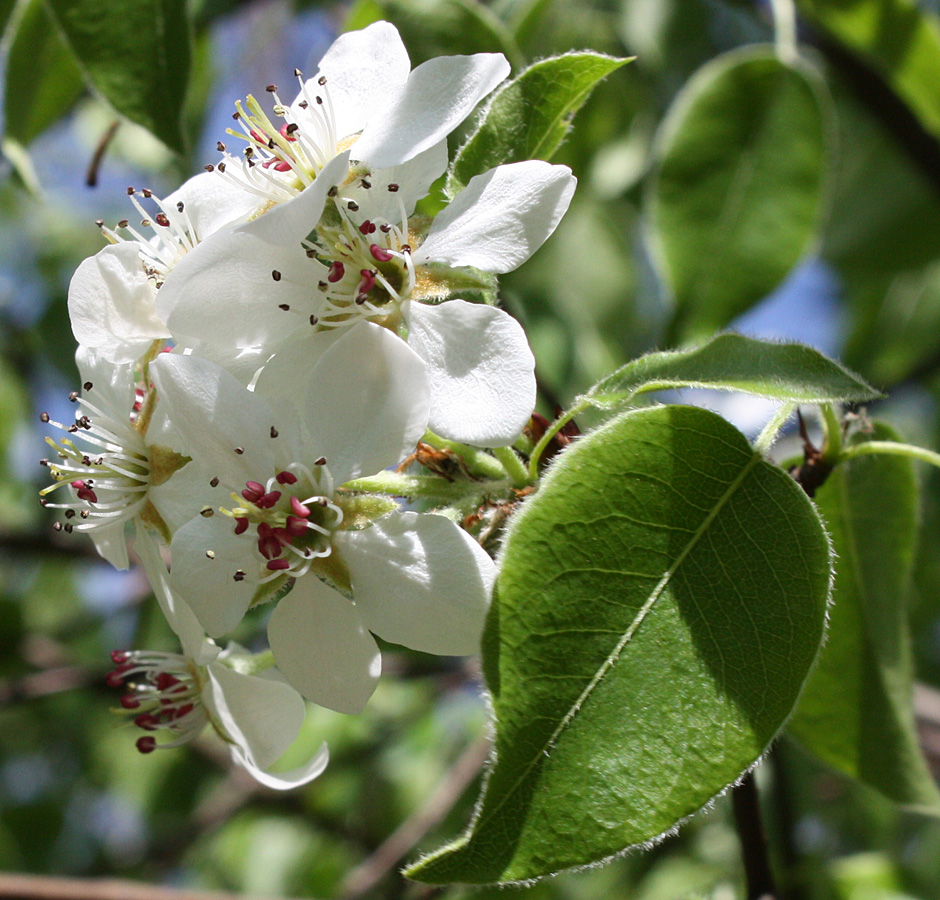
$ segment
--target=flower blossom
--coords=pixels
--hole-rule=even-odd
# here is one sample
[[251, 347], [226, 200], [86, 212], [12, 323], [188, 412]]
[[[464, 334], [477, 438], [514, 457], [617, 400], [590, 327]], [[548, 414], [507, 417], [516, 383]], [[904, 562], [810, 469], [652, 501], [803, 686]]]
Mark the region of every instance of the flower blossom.
[[232, 630], [249, 608], [290, 587], [279, 599], [268, 624], [268, 640], [279, 670], [293, 687], [310, 700], [341, 712], [359, 712], [369, 698], [380, 673], [380, 654], [370, 631], [386, 639], [428, 652], [454, 655], [476, 651], [495, 573], [494, 563], [468, 534], [442, 516], [400, 511], [394, 501], [342, 490], [343, 483], [397, 464], [426, 430], [429, 393], [422, 361], [401, 341], [373, 323], [363, 322], [336, 338], [320, 335], [328, 344], [311, 368], [298, 372], [291, 364], [265, 367], [254, 391], [247, 390], [223, 369], [195, 356], [164, 355], [150, 367], [156, 386], [197, 466], [218, 492], [216, 515], [195, 517], [176, 531], [171, 545], [173, 586], [213, 638]]

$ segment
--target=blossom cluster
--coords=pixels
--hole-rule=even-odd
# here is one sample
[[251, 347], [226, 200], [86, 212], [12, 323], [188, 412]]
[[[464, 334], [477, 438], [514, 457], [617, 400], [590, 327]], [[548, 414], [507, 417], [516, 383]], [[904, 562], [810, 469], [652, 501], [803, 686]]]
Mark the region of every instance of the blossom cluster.
[[[381, 672], [376, 637], [434, 654], [457, 655], [476, 651], [495, 576], [494, 562], [454, 514], [411, 506], [380, 486], [382, 472], [406, 467], [423, 439], [470, 449], [510, 447], [521, 436], [535, 402], [534, 362], [521, 326], [493, 303], [496, 276], [518, 267], [549, 237], [568, 206], [576, 182], [567, 168], [536, 160], [503, 165], [476, 176], [433, 218], [415, 211], [448, 166], [448, 136], [510, 72], [501, 53], [435, 58], [413, 69], [395, 27], [380, 22], [336, 40], [310, 79], [296, 71], [300, 92], [288, 106], [271, 84], [271, 114], [253, 96], [238, 104], [222, 158], [163, 199], [147, 190], [127, 189], [138, 220], [100, 226], [108, 245], [78, 268], [69, 288], [69, 309], [83, 384], [73, 423], [48, 422], [69, 434], [46, 440], [55, 450], [42, 503], [61, 512], [60, 530], [87, 532], [106, 561], [128, 568], [130, 537], [167, 620], [180, 639], [181, 652], [115, 651], [109, 683], [124, 690], [120, 705], [145, 733], [136, 743], [142, 752], [180, 744], [211, 725], [227, 743], [235, 760], [268, 786], [291, 787], [319, 775], [327, 761], [326, 747], [292, 772], [270, 770], [299, 733], [308, 701], [349, 714], [363, 709]], [[248, 649], [228, 640], [250, 609], [268, 603], [267, 647]]]

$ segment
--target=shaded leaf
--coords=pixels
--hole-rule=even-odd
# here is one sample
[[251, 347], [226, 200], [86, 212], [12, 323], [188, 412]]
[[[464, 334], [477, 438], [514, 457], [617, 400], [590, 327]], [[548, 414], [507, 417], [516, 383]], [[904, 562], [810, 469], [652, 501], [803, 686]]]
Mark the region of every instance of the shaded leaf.
[[880, 397], [880, 393], [844, 367], [810, 347], [796, 343], [776, 343], [733, 334], [722, 334], [693, 349], [650, 353], [628, 363], [595, 385], [583, 398], [598, 406], [613, 406], [628, 400], [639, 392], [671, 388], [692, 387], [741, 391], [775, 399], [804, 402], [866, 401]]
[[[940, 795], [921, 752], [912, 709], [913, 686], [907, 609], [918, 524], [918, 490], [912, 459], [880, 455], [858, 457], [839, 465], [816, 494], [816, 503], [828, 525], [836, 556], [834, 590], [828, 639], [788, 728], [812, 752], [838, 770], [882, 792], [891, 799], [940, 814]], [[870, 435], [859, 435], [857, 439], [898, 440], [887, 426], [877, 425]]]
[[658, 170], [648, 201], [654, 254], [676, 304], [674, 332], [683, 337], [701, 336], [723, 327], [775, 288], [798, 262], [814, 240], [821, 213], [825, 132], [817, 75], [804, 64], [785, 65], [768, 51], [749, 49], [726, 54], [703, 67], [679, 94], [661, 129], [657, 150]]
[[172, 149], [180, 153], [185, 150], [181, 119], [190, 71], [190, 36], [185, 0], [143, 0], [122, 4], [119, 11], [107, 0], [48, 0], [48, 5], [90, 83], [119, 113], [153, 133]]
[[537, 62], [494, 94], [473, 133], [457, 154], [448, 176], [445, 191], [452, 197], [475, 176], [501, 164], [533, 159], [549, 161], [569, 130], [574, 115], [602, 79], [629, 61], [589, 52], [571, 53]]
[[790, 476], [752, 451], [742, 434], [715, 414], [693, 407], [671, 406], [626, 413], [582, 440], [558, 459], [536, 495], [517, 513], [505, 543], [496, 598], [484, 639], [484, 665], [495, 716], [497, 746], [482, 802], [467, 835], [420, 862], [405, 874], [427, 882], [513, 882], [590, 864], [660, 836], [707, 803], [756, 761], [788, 716], [821, 642], [829, 587], [829, 545], [815, 509]]
[[41, 0], [30, 0], [18, 18], [6, 65], [6, 79], [4, 91], [4, 140], [25, 148], [40, 134], [57, 121], [71, 108], [83, 89], [81, 72], [71, 52], [62, 39]]

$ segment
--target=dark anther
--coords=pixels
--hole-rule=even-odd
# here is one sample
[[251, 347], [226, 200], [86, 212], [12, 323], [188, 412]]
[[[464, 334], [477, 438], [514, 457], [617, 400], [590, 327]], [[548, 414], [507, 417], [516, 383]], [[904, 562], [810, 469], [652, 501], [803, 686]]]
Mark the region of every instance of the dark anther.
[[270, 84], [266, 86], [266, 91], [270, 93], [276, 93], [278, 89], [276, 84]]
[[184, 202], [180, 200], [177, 204], [177, 209], [179, 213], [183, 213], [185, 206]]
[[318, 320], [317, 316], [313, 315], [312, 314], [309, 318], [310, 324], [313, 326], [317, 325], [318, 321]]
[[359, 205], [353, 201], [348, 201], [347, 207], [349, 210], [354, 212], [359, 210]]
[[135, 193], [135, 189], [132, 187], [128, 187], [126, 190], [127, 195], [131, 196]]
[[338, 191], [335, 185], [328, 190], [327, 195], [331, 198], [336, 198]]
[[220, 484], [220, 479], [216, 476], [211, 479], [209, 483], [212, 488], [216, 487]]
[[168, 218], [165, 214], [161, 212], [155, 216], [155, 220], [157, 224], [163, 227], [167, 227], [171, 224]]
[[314, 465], [319, 466], [325, 465], [327, 461], [326, 457], [321, 457], [316, 460], [315, 459]]
[[236, 582], [243, 581], [245, 577], [245, 573], [241, 570], [237, 570], [233, 577]]
[[43, 423], [49, 423], [50, 419], [49, 413], [44, 411], [40, 415], [40, 421]]
[[280, 304], [279, 303], [278, 308], [283, 311], [289, 311], [290, 309], [290, 305], [285, 303], [286, 304]]
[[321, 75], [317, 82], [320, 86], [324, 86], [327, 82], [327, 79], [325, 75]]
[[399, 188], [399, 185], [395, 183], [391, 183], [393, 184], [389, 184], [387, 189], [388, 191], [393, 193], [398, 192]]
[[223, 152], [226, 150], [226, 146], [223, 142], [219, 141], [218, 143], [217, 141], [217, 149], [219, 152]]
[[244, 452], [244, 448], [239, 446], [234, 448], [234, 452], [238, 455], [242, 455]]
[[297, 77], [302, 77], [302, 71], [298, 68], [295, 67], [294, 72], [294, 76]]
[[276, 270], [272, 270], [272, 277], [275, 282], [279, 282], [282, 276], [280, 271]]
[[87, 391], [90, 391], [93, 387], [93, 383], [89, 381], [83, 384], [83, 389]]
[[203, 507], [200, 511], [200, 515], [205, 518], [208, 518], [214, 516], [214, 511], [212, 507]]
[[272, 439], [278, 437], [278, 433], [277, 429], [273, 426], [271, 426], [270, 431], [270, 436]]
[[97, 219], [99, 220], [95, 220], [95, 224], [100, 228], [104, 228], [104, 224], [103, 220]]
[[69, 395], [69, 399], [72, 403], [77, 401], [79, 397], [79, 393], [76, 391], [72, 391]]

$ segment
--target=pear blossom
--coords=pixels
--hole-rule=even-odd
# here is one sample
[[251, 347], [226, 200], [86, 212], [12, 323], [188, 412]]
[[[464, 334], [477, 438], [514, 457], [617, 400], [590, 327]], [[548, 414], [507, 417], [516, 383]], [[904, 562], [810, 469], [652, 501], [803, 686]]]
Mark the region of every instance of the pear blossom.
[[129, 563], [125, 533], [128, 523], [136, 521], [156, 530], [169, 540], [168, 518], [172, 523], [196, 513], [198, 498], [189, 487], [185, 491], [184, 513], [179, 510], [181, 497], [168, 485], [189, 460], [164, 444], [169, 423], [155, 407], [153, 393], [146, 389], [131, 364], [114, 365], [87, 348], [79, 348], [77, 359], [84, 389], [69, 394], [77, 408], [75, 420], [68, 425], [54, 421], [44, 412], [40, 420], [66, 433], [59, 441], [47, 436], [46, 441], [55, 452], [55, 458], [41, 460], [55, 480], [40, 492], [41, 504], [47, 508], [64, 510], [65, 523], [57, 522], [57, 529], [89, 533], [100, 555], [120, 569], [128, 569]]
[[503, 54], [493, 53], [433, 58], [413, 69], [396, 27], [381, 20], [361, 30], [341, 35], [323, 57], [314, 76], [305, 81], [300, 70], [294, 70], [301, 90], [290, 106], [281, 101], [275, 84], [266, 89], [273, 95], [275, 119], [283, 119], [283, 125], [273, 122], [253, 96], [237, 104], [235, 118], [242, 131], [229, 130], [230, 134], [245, 141], [243, 160], [233, 156], [221, 142], [219, 147], [226, 157], [217, 169], [259, 199], [261, 212], [268, 206], [288, 199], [312, 185], [324, 167], [340, 152], [349, 149], [360, 173], [399, 165], [440, 144], [511, 71]]
[[320, 334], [326, 346], [306, 370], [278, 364], [263, 369], [253, 392], [220, 367], [194, 355], [164, 355], [150, 366], [154, 382], [194, 460], [219, 494], [217, 514], [195, 517], [176, 531], [171, 544], [173, 589], [185, 600], [209, 635], [216, 638], [232, 629], [251, 606], [281, 594], [268, 624], [269, 643], [280, 672], [305, 698], [341, 712], [359, 712], [369, 698], [381, 671], [380, 655], [371, 631], [386, 639], [433, 653], [458, 654], [476, 651], [495, 573], [494, 563], [468, 534], [442, 516], [401, 511], [395, 503], [342, 490], [344, 482], [395, 465], [412, 449], [427, 427], [429, 392], [423, 363], [406, 344], [374, 323], [362, 322], [339, 335]]

